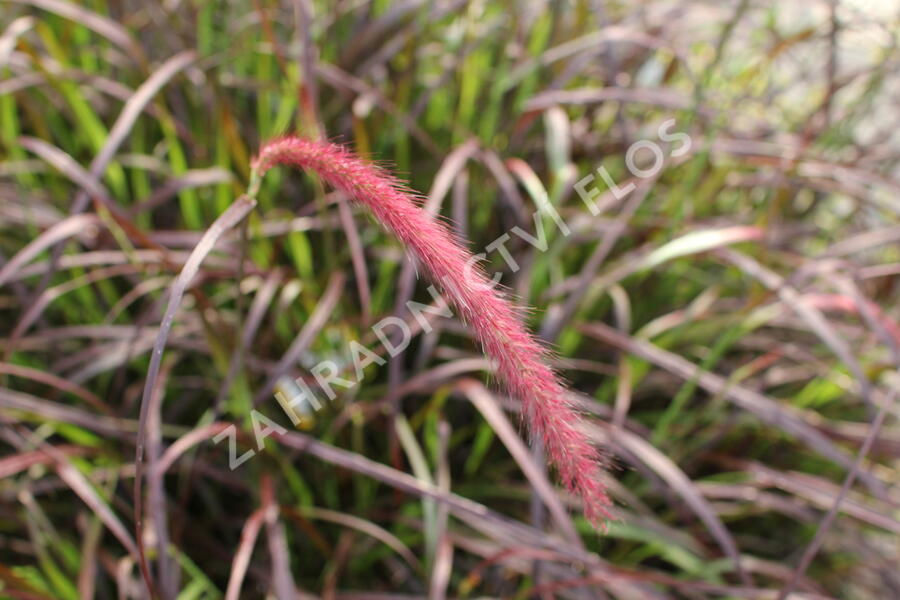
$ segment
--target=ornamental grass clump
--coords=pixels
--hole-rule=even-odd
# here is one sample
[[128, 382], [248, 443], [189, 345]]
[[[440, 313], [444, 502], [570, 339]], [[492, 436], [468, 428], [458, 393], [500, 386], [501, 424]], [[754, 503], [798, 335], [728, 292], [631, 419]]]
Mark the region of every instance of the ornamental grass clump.
[[512, 395], [521, 401], [524, 419], [534, 440], [540, 440], [565, 487], [582, 499], [586, 517], [597, 526], [609, 517], [610, 502], [601, 479], [601, 456], [580, 428], [580, 419], [558, 377], [547, 364], [547, 351], [527, 330], [516, 308], [496, 289], [483, 271], [475, 266], [475, 259], [456, 240], [448, 228], [421, 208], [416, 194], [394, 177], [339, 145], [286, 136], [266, 143], [252, 162], [253, 173], [250, 194], [255, 195], [261, 177], [274, 165], [287, 164], [314, 172], [328, 184], [346, 194], [354, 201], [367, 207], [384, 227], [393, 233], [418, 260], [470, 325], [488, 357], [494, 361], [498, 378]]

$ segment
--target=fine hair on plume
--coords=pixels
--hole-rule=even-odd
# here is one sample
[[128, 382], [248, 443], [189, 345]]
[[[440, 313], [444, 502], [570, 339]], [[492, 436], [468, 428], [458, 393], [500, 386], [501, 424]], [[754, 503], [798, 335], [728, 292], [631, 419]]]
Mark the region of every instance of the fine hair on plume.
[[250, 194], [254, 196], [266, 171], [281, 163], [315, 173], [330, 186], [346, 194], [353, 202], [365, 206], [379, 223], [398, 238], [463, 316], [488, 357], [496, 364], [496, 378], [513, 397], [521, 401], [523, 419], [533, 439], [539, 440], [566, 490], [581, 498], [586, 518], [597, 527], [610, 518], [611, 503], [602, 481], [603, 459], [581, 428], [581, 420], [558, 376], [547, 364], [548, 350], [526, 329], [521, 312], [495, 286], [443, 221], [430, 215], [419, 206], [418, 195], [384, 169], [359, 157], [348, 149], [338, 144], [288, 136], [268, 141], [253, 160]]

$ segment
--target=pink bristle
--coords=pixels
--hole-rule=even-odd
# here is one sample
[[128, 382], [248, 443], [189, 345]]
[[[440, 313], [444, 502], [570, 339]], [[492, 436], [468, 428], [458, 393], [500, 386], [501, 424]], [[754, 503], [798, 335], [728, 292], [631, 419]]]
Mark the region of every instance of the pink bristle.
[[601, 456], [579, 428], [580, 419], [557, 376], [546, 364], [547, 351], [526, 329], [516, 309], [493, 287], [485, 274], [475, 266], [469, 253], [456, 241], [448, 228], [421, 209], [413, 192], [377, 166], [364, 161], [342, 146], [293, 137], [272, 140], [262, 147], [252, 166], [259, 176], [277, 164], [288, 164], [317, 173], [327, 183], [369, 208], [377, 220], [397, 236], [416, 257], [472, 327], [485, 352], [496, 364], [498, 377], [511, 394], [522, 401], [524, 418], [533, 436], [541, 440], [566, 489], [582, 498], [585, 516], [597, 526], [609, 518], [610, 502], [601, 479]]

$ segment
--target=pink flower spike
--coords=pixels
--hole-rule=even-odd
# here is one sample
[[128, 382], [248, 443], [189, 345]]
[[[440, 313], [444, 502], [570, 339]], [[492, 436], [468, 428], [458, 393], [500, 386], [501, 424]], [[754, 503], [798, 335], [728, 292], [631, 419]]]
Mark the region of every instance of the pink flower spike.
[[512, 395], [522, 401], [524, 419], [533, 437], [541, 441], [562, 482], [570, 492], [581, 497], [586, 518], [597, 527], [609, 519], [610, 501], [601, 478], [601, 456], [580, 428], [580, 420], [556, 374], [546, 365], [547, 351], [526, 329], [517, 311], [477, 266], [473, 257], [455, 239], [446, 226], [423, 211], [417, 202], [417, 196], [398, 180], [378, 167], [362, 160], [343, 146], [287, 136], [266, 143], [251, 165], [259, 177], [276, 164], [288, 164], [314, 172], [330, 185], [367, 207], [378, 221], [401, 240], [471, 325], [487, 356], [496, 363], [498, 378]]

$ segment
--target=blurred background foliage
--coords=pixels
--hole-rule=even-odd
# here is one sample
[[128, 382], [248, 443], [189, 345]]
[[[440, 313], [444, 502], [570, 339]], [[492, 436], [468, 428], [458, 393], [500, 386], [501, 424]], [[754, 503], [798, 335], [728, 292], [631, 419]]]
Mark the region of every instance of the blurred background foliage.
[[[897, 45], [900, 4], [891, 0], [714, 1], [305, 0], [0, 0], [0, 596], [12, 598], [145, 598], [136, 546], [141, 541], [160, 597], [460, 598], [465, 597], [774, 598], [791, 587], [796, 597], [877, 598], [899, 597], [898, 409], [900, 232]], [[520, 270], [490, 251], [486, 264], [524, 307], [531, 327], [558, 352], [555, 361], [587, 415], [590, 434], [608, 451], [617, 518], [604, 533], [591, 530], [573, 501], [549, 486], [538, 448], [530, 458], [516, 436], [518, 402], [494, 394], [488, 367], [463, 323], [448, 319], [322, 409], [308, 431], [268, 438], [265, 449], [234, 471], [228, 469], [228, 442], [211, 440], [231, 422], [242, 430], [239, 453], [253, 448], [251, 408], [293, 430], [271, 393], [277, 376], [305, 377], [319, 360], [333, 359], [352, 374], [348, 342], [377, 347], [371, 324], [429, 296], [398, 244], [365, 215], [312, 177], [282, 169], [270, 173], [245, 224], [225, 234], [193, 280], [169, 337], [148, 422], [144, 517], [136, 536], [135, 461], [139, 411], [152, 348], [173, 281], [203, 233], [248, 185], [250, 159], [262, 141], [287, 132], [345, 142], [410, 182], [477, 252], [514, 227], [535, 234], [534, 207], [549, 199], [572, 231], [566, 236], [545, 216], [546, 253], [513, 235], [507, 244]], [[657, 143], [667, 162], [646, 180], [631, 173], [624, 157], [639, 139]], [[692, 140], [690, 152], [677, 157], [658, 129], [669, 120]], [[575, 189], [591, 173], [600, 210], [593, 216]], [[622, 198], [608, 191], [596, 171], [602, 167], [619, 186], [638, 185]]]

